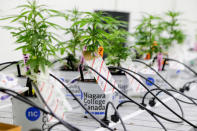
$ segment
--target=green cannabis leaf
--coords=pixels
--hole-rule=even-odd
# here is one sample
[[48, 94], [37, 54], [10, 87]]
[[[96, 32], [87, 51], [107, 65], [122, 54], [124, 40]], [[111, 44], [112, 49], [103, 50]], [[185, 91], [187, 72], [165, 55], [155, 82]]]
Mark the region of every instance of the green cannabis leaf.
[[131, 34], [127, 31], [124, 29], [116, 29], [112, 31], [111, 31], [109, 35], [108, 40], [110, 44], [106, 46], [104, 46], [104, 50], [107, 55], [107, 59], [106, 57], [107, 63], [109, 65], [119, 66], [121, 65], [120, 63], [128, 58], [131, 54], [130, 48], [123, 44], [127, 44], [128, 42], [128, 38]]
[[158, 33], [158, 29], [159, 29], [157, 24], [158, 22], [161, 18], [157, 16], [154, 16], [149, 14], [145, 16], [144, 15], [140, 23], [136, 28], [135, 33], [134, 31], [133, 35], [135, 39], [135, 44], [136, 44], [135, 48], [137, 48], [138, 54], [142, 55], [145, 54], [150, 53], [151, 57], [154, 53], [161, 51], [160, 45], [157, 41]]
[[59, 40], [54, 36], [54, 33], [49, 31], [50, 28], [58, 29], [59, 27], [58, 25], [49, 21], [50, 15], [51, 10], [43, 8], [46, 6], [42, 5], [38, 5], [36, 1], [37, 0], [32, 0], [34, 1], [27, 1], [27, 4], [17, 6], [17, 8], [21, 9], [21, 10], [20, 14], [11, 16], [11, 17], [2, 18], [1, 20], [4, 20], [9, 19], [12, 23], [16, 23], [19, 25], [17, 26], [12, 26], [14, 27], [9, 26], [5, 26], [2, 28], [4, 28], [11, 31], [12, 36], [16, 38], [16, 43], [20, 44], [19, 45], [19, 47], [15, 50], [22, 50], [23, 54], [29, 54], [30, 56], [29, 60], [27, 61], [27, 65], [29, 65], [32, 72], [37, 73], [40, 71], [45, 71], [46, 67], [46, 66], [50, 66], [50, 64], [49, 57], [55, 55], [56, 49], [54, 45], [54, 42]]
[[166, 18], [162, 20], [159, 24], [161, 29], [159, 32], [160, 34], [164, 32], [169, 35], [167, 36], [161, 36], [159, 39], [160, 43], [161, 43], [163, 48], [167, 50], [168, 50], [168, 49], [173, 43], [174, 42], [178, 43], [179, 44], [183, 43], [186, 37], [186, 36], [183, 32], [183, 30], [181, 30], [181, 25], [178, 19], [178, 18], [180, 15], [180, 13], [179, 12], [169, 11], [165, 13]]

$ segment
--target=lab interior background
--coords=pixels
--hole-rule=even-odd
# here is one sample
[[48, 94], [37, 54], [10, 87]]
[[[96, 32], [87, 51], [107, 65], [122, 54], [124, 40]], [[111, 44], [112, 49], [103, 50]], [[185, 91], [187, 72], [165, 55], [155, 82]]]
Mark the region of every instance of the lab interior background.
[[[181, 12], [180, 20], [182, 25], [182, 28], [187, 36], [185, 41], [183, 45], [171, 47], [172, 52], [175, 52], [176, 55], [184, 55], [184, 58], [187, 59], [190, 57], [185, 53], [189, 48], [194, 46], [194, 44], [197, 40], [196, 41], [197, 29], [197, 0], [39, 0], [39, 4], [45, 4], [50, 8], [62, 11], [69, 10], [76, 8], [81, 11], [98, 11], [96, 10], [124, 12], [129, 13], [129, 32], [134, 32], [135, 26], [139, 23], [142, 16], [145, 12], [146, 13], [163, 16], [162, 15], [169, 10]], [[22, 51], [15, 51], [15, 48], [18, 47], [15, 40], [7, 30], [0, 28], [0, 40], [1, 44], [0, 49], [0, 62], [12, 61], [17, 60], [22, 60]], [[17, 14], [20, 13], [16, 11], [15, 7], [19, 5], [24, 4], [27, 0], [0, 0], [0, 18], [12, 14]], [[64, 26], [69, 26], [69, 23], [64, 22], [60, 19], [56, 19], [53, 21]], [[0, 26], [9, 24], [13, 24], [6, 21], [0, 21]], [[62, 38], [60, 32], [60, 38], [65, 39], [62, 33]]]

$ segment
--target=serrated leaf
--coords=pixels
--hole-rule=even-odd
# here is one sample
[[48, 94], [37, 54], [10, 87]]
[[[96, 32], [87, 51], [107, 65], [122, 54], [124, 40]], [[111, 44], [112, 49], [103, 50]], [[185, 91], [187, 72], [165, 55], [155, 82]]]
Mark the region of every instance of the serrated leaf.
[[8, 30], [18, 30], [19, 28], [11, 26], [0, 26], [1, 27]]
[[29, 11], [26, 11], [22, 13], [18, 16], [15, 16], [17, 17], [10, 22], [14, 22], [24, 17], [25, 14], [29, 13]]

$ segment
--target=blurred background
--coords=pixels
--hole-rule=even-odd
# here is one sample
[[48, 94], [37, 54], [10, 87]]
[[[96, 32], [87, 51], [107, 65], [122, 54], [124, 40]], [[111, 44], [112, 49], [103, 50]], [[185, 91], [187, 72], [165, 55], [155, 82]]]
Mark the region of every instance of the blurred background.
[[[123, 15], [124, 20], [129, 22], [129, 26], [128, 28], [129, 32], [133, 32], [136, 26], [139, 22], [143, 14], [147, 13], [155, 15], [159, 15], [161, 17], [166, 12], [170, 10], [177, 11], [181, 13], [180, 18], [179, 18], [182, 25], [182, 28], [187, 36], [185, 41], [183, 47], [192, 47], [196, 41], [197, 27], [197, 0], [39, 0], [39, 4], [45, 4], [50, 8], [62, 11], [66, 10], [76, 8], [81, 11], [96, 11], [100, 10], [109, 12], [113, 15]], [[10, 35], [9, 31], [0, 28], [0, 40], [1, 44], [0, 51], [0, 62], [2, 62], [22, 59], [22, 53], [19, 51], [15, 51], [17, 44], [14, 43], [15, 39]], [[10, 14], [17, 14], [15, 7], [18, 5], [24, 4], [27, 0], [0, 0], [0, 17], [6, 16]], [[11, 24], [6, 21], [0, 21], [0, 26]], [[60, 19], [55, 19], [53, 20], [60, 24], [66, 24]], [[69, 24], [64, 26], [70, 25]]]

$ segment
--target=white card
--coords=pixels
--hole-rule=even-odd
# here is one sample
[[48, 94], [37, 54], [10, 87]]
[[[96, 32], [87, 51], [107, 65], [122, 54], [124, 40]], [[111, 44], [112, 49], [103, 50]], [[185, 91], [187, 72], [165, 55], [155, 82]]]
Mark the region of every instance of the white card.
[[[132, 92], [135, 94], [140, 94], [141, 92], [145, 92], [146, 91], [144, 87], [136, 80], [131, 76], [130, 75], [126, 73], [126, 76], [129, 81], [129, 88], [132, 88]], [[127, 67], [128, 69], [133, 71], [137, 73], [137, 71], [134, 66], [130, 65], [131, 66]], [[142, 82], [141, 78], [139, 78], [141, 77], [131, 72], [129, 73], [131, 74], [136, 77], [136, 78]]]
[[[118, 88], [118, 86], [115, 81], [112, 77], [112, 76], [103, 59], [101, 58], [103, 57], [98, 56], [100, 57], [97, 57], [91, 60], [86, 60], [86, 64], [94, 69], [108, 80], [116, 87]], [[114, 88], [106, 81], [101, 77], [98, 75], [93, 71], [91, 71], [93, 74], [95, 78], [102, 90], [106, 93], [112, 93], [114, 92]]]
[[[51, 109], [56, 115], [62, 119], [64, 119], [64, 113], [72, 110], [72, 108], [68, 101], [66, 100], [65, 95], [63, 92], [61, 92], [62, 85], [56, 80], [53, 78], [48, 75], [50, 74], [41, 74], [37, 76], [37, 80], [38, 88], [41, 94], [45, 101]], [[57, 121], [53, 118], [53, 117], [49, 116], [49, 122]]]

